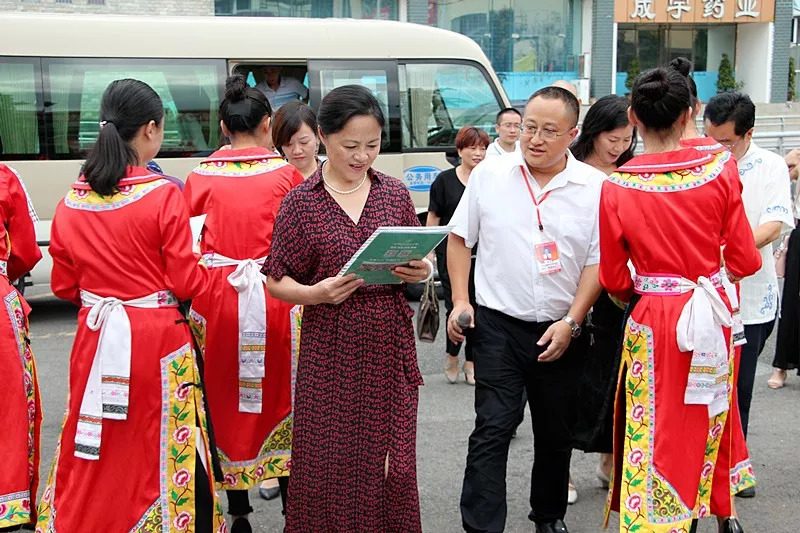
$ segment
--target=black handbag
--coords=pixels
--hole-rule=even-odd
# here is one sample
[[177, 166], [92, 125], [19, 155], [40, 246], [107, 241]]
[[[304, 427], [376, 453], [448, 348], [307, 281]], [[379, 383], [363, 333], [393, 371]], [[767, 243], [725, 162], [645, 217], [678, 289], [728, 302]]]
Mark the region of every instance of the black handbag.
[[433, 279], [426, 281], [425, 288], [420, 303], [419, 312], [417, 318], [417, 328], [419, 341], [434, 343], [440, 324], [439, 305], [436, 293]]

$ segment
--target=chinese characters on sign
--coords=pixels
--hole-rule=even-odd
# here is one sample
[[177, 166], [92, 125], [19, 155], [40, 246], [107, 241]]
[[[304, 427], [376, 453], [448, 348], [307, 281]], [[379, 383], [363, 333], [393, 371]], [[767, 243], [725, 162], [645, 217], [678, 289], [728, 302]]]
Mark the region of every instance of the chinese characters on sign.
[[635, 11], [629, 16], [633, 19], [638, 18], [645, 18], [651, 20], [655, 19], [655, 15], [652, 11], [652, 0], [635, 0]]
[[681, 20], [683, 12], [689, 12], [691, 9], [689, 4], [689, 0], [669, 0], [666, 10], [671, 13], [672, 18], [676, 20]]
[[615, 0], [615, 21], [621, 23], [629, 22], [644, 23], [715, 23], [770, 22], [774, 20], [774, 12], [775, 0]]
[[716, 19], [720, 19], [724, 16], [725, 12], [725, 7], [724, 0], [703, 0], [703, 17], [707, 18], [712, 17]]
[[759, 17], [760, 13], [756, 10], [757, 6], [757, 0], [738, 0], [737, 2], [738, 10], [735, 15], [736, 18], [743, 17]]

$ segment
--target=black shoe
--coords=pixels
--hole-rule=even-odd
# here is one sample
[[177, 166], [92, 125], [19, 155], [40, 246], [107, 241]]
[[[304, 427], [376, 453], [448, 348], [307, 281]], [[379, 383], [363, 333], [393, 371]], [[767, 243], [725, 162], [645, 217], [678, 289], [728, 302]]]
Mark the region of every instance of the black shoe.
[[536, 533], [569, 533], [567, 528], [563, 520], [559, 519], [557, 521], [544, 523], [538, 522], [536, 524]]
[[268, 501], [274, 499], [279, 496], [280, 492], [280, 486], [269, 488], [263, 488], [259, 487], [259, 494], [261, 498]]
[[740, 524], [736, 518], [730, 517], [723, 524], [720, 529], [720, 533], [744, 533], [742, 526]]
[[230, 533], [253, 533], [252, 527], [247, 518], [243, 517], [240, 517], [234, 520], [231, 528]]
[[756, 494], [756, 491], [755, 486], [752, 486], [745, 489], [744, 489], [736, 494], [736, 497], [743, 498], [754, 498]]

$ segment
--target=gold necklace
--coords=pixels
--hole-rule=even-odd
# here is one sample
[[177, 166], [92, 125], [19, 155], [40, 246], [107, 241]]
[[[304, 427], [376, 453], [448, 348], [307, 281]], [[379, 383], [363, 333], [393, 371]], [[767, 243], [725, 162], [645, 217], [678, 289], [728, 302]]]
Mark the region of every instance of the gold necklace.
[[360, 182], [355, 188], [345, 191], [339, 190], [330, 185], [328, 181], [325, 176], [324, 169], [322, 173], [322, 178], [325, 185], [327, 187], [332, 191], [338, 194], [343, 195], [347, 195], [352, 194], [360, 190], [365, 183], [367, 178], [367, 171]]

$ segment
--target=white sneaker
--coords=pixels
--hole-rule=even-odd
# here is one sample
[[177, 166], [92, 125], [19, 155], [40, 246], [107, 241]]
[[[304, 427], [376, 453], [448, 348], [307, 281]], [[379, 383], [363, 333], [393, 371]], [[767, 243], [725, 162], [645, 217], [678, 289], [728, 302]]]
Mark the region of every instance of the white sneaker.
[[578, 498], [578, 494], [577, 489], [570, 480], [570, 482], [568, 486], [568, 504], [572, 505], [573, 504], [577, 502]]

